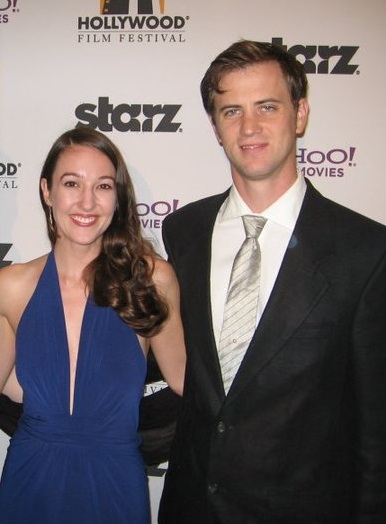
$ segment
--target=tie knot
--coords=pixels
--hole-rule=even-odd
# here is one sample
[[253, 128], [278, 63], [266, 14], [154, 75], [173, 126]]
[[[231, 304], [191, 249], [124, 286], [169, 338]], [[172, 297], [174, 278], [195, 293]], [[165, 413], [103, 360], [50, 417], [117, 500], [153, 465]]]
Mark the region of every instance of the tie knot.
[[259, 216], [251, 215], [242, 216], [245, 232], [247, 238], [258, 238], [265, 224], [267, 219], [263, 217]]

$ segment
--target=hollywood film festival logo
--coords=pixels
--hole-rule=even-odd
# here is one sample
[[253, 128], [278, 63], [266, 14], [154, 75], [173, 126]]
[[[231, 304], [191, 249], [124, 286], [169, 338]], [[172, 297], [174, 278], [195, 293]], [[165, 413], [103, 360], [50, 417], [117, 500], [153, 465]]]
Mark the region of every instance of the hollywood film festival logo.
[[21, 167], [20, 163], [17, 164], [12, 162], [2, 162], [0, 158], [0, 190], [16, 190], [18, 187], [18, 179], [19, 171]]
[[179, 13], [169, 13], [167, 7], [168, 0], [99, 0], [99, 14], [94, 16], [78, 16], [78, 44], [96, 44], [117, 42], [123, 44], [137, 43], [141, 44], [152, 43], [158, 44], [167, 43], [179, 44], [185, 42], [186, 32], [186, 25], [190, 17]]
[[18, 12], [19, 10], [18, 6], [19, 0], [0, 0], [0, 25], [3, 24], [8, 23], [12, 14]]

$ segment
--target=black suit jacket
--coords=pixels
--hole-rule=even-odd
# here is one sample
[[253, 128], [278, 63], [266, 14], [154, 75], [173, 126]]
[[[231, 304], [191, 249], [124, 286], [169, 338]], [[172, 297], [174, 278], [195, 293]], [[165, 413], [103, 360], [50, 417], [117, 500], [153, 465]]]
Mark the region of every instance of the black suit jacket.
[[160, 524], [317, 524], [386, 524], [386, 228], [321, 196], [307, 180], [308, 186], [303, 205], [268, 304], [227, 397], [224, 393], [211, 320], [210, 285], [211, 236], [217, 213], [228, 192], [187, 205], [164, 220], [164, 241], [171, 263], [175, 266], [181, 289], [181, 302], [188, 356], [185, 393], [161, 503], [159, 518]]

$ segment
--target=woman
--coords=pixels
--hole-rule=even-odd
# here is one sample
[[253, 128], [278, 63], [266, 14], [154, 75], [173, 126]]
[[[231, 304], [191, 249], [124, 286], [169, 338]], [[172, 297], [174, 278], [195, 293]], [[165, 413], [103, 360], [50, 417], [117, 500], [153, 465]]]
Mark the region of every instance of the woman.
[[40, 179], [40, 195], [52, 248], [50, 253], [28, 263], [11, 265], [0, 270], [0, 387], [12, 400], [23, 401], [24, 411], [9, 448], [0, 485], [0, 515], [2, 524], [88, 524], [148, 524], [150, 518], [146, 474], [139, 448], [138, 413], [146, 372], [146, 356], [150, 345], [163, 375], [171, 388], [181, 395], [185, 362], [183, 335], [179, 311], [179, 292], [175, 275], [170, 265], [156, 256], [150, 244], [141, 237], [133, 187], [120, 152], [105, 135], [86, 127], [80, 127], [64, 133], [53, 145], [44, 164]]

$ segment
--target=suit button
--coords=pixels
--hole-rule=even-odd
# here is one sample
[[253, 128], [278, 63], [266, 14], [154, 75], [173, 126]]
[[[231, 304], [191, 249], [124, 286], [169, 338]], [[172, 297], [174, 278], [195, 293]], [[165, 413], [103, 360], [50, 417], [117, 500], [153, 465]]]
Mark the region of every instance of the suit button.
[[217, 429], [218, 433], [224, 433], [226, 429], [226, 427], [224, 423], [225, 422], [220, 421], [217, 426]]
[[215, 494], [218, 490], [218, 485], [215, 483], [211, 484], [209, 484], [208, 487], [208, 492], [211, 494]]

